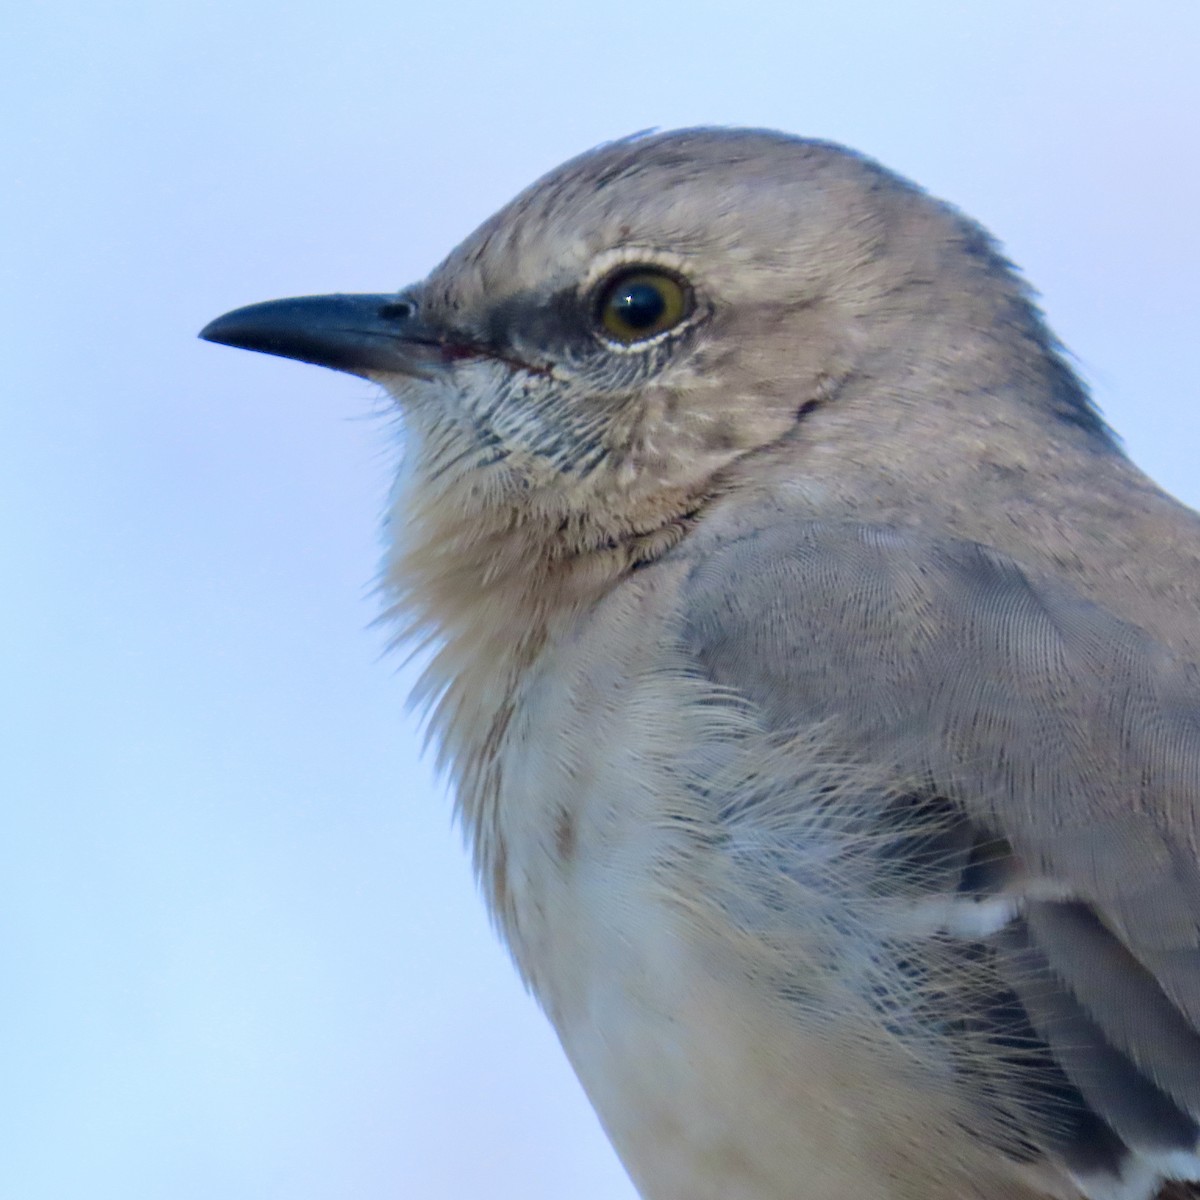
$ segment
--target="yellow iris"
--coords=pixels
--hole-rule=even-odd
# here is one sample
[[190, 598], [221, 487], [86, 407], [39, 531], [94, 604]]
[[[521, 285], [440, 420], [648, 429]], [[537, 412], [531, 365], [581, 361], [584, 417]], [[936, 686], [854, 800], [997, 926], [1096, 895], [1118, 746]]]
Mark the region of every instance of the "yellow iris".
[[598, 311], [600, 323], [605, 333], [615, 340], [628, 344], [648, 339], [676, 325], [689, 314], [691, 297], [684, 285], [672, 275], [648, 268], [634, 268], [620, 273], [605, 284], [600, 291]]

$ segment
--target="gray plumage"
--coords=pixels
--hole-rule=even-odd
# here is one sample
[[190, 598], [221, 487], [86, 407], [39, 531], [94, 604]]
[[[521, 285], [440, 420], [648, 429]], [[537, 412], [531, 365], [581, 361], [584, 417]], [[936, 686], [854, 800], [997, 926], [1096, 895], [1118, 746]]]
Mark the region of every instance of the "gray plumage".
[[462, 244], [426, 281], [395, 296], [315, 298], [258, 305], [217, 319], [204, 336], [378, 378], [397, 398], [409, 441], [387, 581], [406, 634], [436, 647], [423, 688], [492, 913], [646, 1200], [1034, 1200], [1136, 1200], [1185, 1195], [1200, 1175], [1200, 524], [1131, 465], [1073, 374], [1019, 278], [980, 227], [869, 161], [835, 146], [756, 131], [698, 130], [629, 139], [584, 155], [537, 182]]

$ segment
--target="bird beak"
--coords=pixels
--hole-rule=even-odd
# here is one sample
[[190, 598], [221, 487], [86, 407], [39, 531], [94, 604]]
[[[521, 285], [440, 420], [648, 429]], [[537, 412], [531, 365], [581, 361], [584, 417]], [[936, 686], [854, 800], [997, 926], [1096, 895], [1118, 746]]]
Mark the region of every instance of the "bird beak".
[[417, 303], [395, 294], [336, 294], [275, 300], [236, 309], [210, 322], [199, 334], [202, 340], [284, 357], [365, 377], [381, 374], [397, 374], [429, 378], [451, 358], [444, 337], [419, 321]]

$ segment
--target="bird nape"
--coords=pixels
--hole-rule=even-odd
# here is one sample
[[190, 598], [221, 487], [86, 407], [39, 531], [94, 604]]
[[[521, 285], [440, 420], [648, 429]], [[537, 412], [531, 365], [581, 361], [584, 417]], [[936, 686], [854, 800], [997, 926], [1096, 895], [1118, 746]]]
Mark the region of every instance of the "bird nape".
[[423, 281], [394, 294], [321, 296], [256, 304], [216, 319], [203, 338], [357, 373], [385, 387], [402, 415], [407, 463], [399, 488], [384, 581], [400, 636], [431, 647], [421, 690], [489, 907], [523, 977], [539, 998], [616, 1149], [645, 1200], [1182, 1200], [1200, 1177], [1200, 522], [1135, 469], [1103, 422], [1014, 269], [977, 224], [866, 158], [835, 145], [756, 130], [700, 129], [635, 137], [600, 147], [550, 172], [485, 223]]

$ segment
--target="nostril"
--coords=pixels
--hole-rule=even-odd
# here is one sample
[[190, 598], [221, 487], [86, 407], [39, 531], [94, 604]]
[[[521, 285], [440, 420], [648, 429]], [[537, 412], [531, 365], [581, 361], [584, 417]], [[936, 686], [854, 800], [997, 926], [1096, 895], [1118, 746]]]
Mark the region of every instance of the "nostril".
[[384, 319], [402, 321], [410, 319], [415, 314], [416, 305], [410, 301], [398, 300], [384, 305], [379, 309], [379, 316]]

